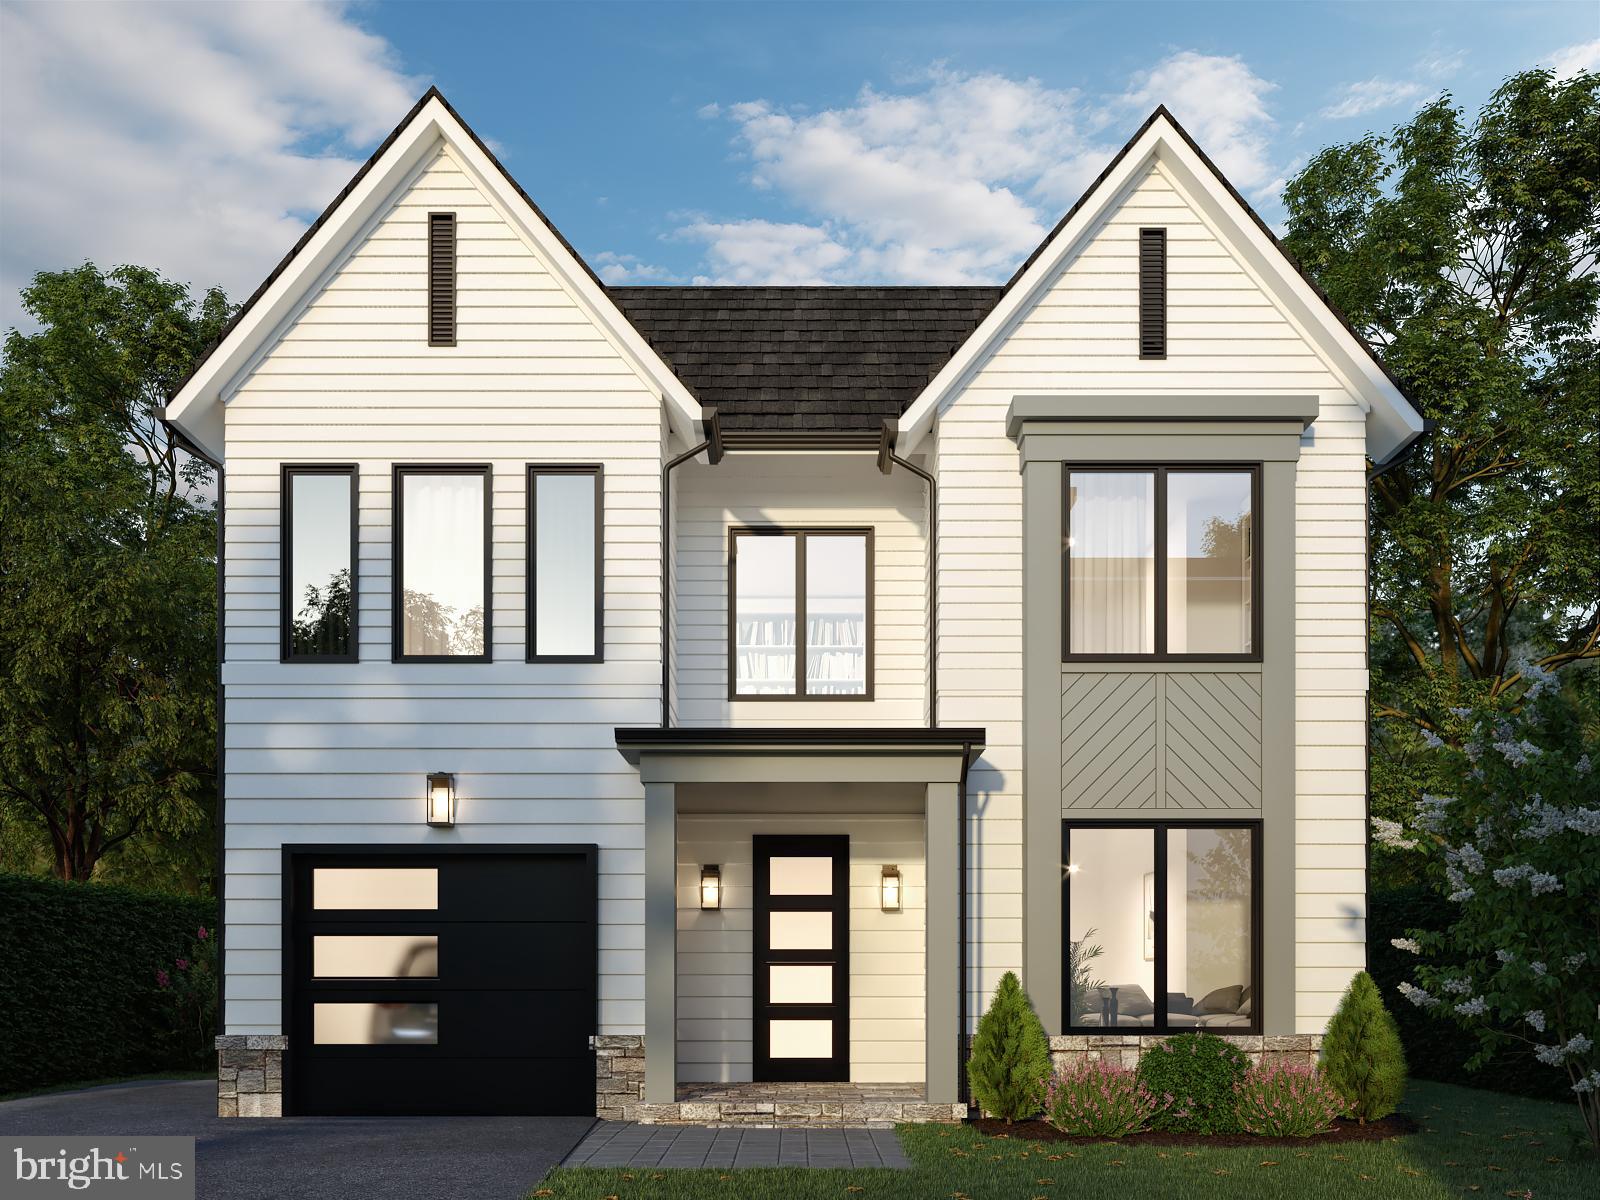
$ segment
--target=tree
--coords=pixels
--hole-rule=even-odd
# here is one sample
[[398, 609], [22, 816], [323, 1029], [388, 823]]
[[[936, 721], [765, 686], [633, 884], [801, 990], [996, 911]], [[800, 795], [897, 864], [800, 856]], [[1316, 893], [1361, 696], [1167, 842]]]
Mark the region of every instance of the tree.
[[1007, 972], [1001, 979], [990, 1006], [978, 1023], [968, 1068], [972, 1093], [982, 1110], [1007, 1122], [1033, 1117], [1041, 1111], [1052, 1069], [1048, 1037], [1015, 973]]
[[1425, 853], [1430, 877], [1452, 904], [1453, 920], [1442, 930], [1411, 930], [1392, 944], [1421, 957], [1414, 983], [1401, 983], [1400, 990], [1415, 1006], [1474, 1030], [1481, 1048], [1468, 1067], [1482, 1065], [1500, 1046], [1519, 1046], [1568, 1077], [1593, 1145], [1600, 1151], [1600, 908], [1600, 801], [1593, 768], [1600, 742], [1571, 694], [1578, 684], [1531, 668], [1535, 675], [1518, 713], [1508, 716], [1463, 709], [1452, 715], [1451, 739], [1461, 745], [1436, 747], [1457, 784], [1450, 794], [1424, 795], [1403, 834]]
[[[311, 654], [333, 654], [346, 652], [349, 648], [352, 623], [351, 572], [347, 567], [333, 573], [322, 587], [308, 583], [300, 609], [292, 618], [290, 633], [292, 650], [296, 653]], [[416, 593], [407, 592], [408, 598]]]
[[1509, 78], [1470, 125], [1446, 95], [1389, 133], [1321, 151], [1286, 187], [1287, 247], [1329, 294], [1437, 428], [1418, 453], [1374, 478], [1370, 497], [1375, 813], [1397, 819], [1418, 788], [1434, 783], [1435, 758], [1420, 751], [1422, 732], [1448, 737], [1450, 709], [1466, 705], [1515, 706], [1528, 681], [1520, 662], [1555, 671], [1600, 653], [1600, 340], [1595, 336], [1600, 305], [1600, 78], [1586, 73], [1561, 81], [1539, 69]]
[[1394, 1018], [1387, 1010], [1372, 977], [1362, 970], [1353, 979], [1328, 1027], [1323, 1041], [1322, 1060], [1324, 1072], [1359, 1123], [1380, 1119], [1394, 1112], [1403, 1097], [1406, 1083], [1406, 1066], [1403, 1048]]
[[182, 454], [166, 435], [157, 412], [230, 316], [226, 299], [214, 289], [196, 303], [185, 288], [141, 267], [120, 267], [106, 274], [89, 265], [37, 276], [21, 295], [40, 331], [8, 333], [0, 375], [0, 658], [6, 666], [0, 693], [0, 802], [11, 822], [26, 822], [48, 834], [56, 876], [87, 881], [105, 856], [137, 836], [180, 838], [205, 827], [215, 798], [215, 513], [206, 493], [212, 478], [204, 463]]

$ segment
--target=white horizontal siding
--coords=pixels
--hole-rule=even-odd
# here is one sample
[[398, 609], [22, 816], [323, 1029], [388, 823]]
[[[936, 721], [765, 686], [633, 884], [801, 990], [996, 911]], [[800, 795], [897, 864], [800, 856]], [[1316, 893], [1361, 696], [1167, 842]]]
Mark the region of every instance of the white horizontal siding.
[[[822, 819], [787, 814], [678, 817], [678, 1074], [681, 1081], [747, 1082], [752, 1077], [753, 836], [760, 834], [841, 833], [850, 837], [850, 1079], [855, 1082], [921, 1082], [925, 1075], [925, 868], [924, 825], [921, 816], [830, 815]], [[724, 900], [720, 911], [704, 912], [698, 906], [699, 871], [704, 863], [720, 864]], [[882, 865], [897, 864], [903, 875], [903, 909], [884, 913], [879, 904]]]
[[[227, 1033], [277, 1032], [280, 1020], [280, 847], [285, 843], [416, 844], [597, 843], [600, 851], [600, 1033], [643, 1032], [643, 788], [614, 748], [613, 727], [659, 723], [659, 471], [665, 439], [659, 399], [445, 150], [424, 169], [240, 384], [227, 405], [226, 745]], [[398, 462], [488, 463], [493, 468], [493, 658], [490, 664], [391, 663], [391, 466]], [[359, 664], [279, 664], [279, 465], [284, 462], [356, 463], [359, 468]], [[562, 461], [604, 464], [604, 664], [525, 664], [525, 464]], [[458, 347], [429, 348], [425, 328], [425, 213], [441, 208], [458, 212]], [[422, 825], [423, 774], [434, 769], [456, 773], [460, 824], [448, 833]]]
[[[1303, 442], [1297, 485], [1297, 912], [1308, 921], [1299, 927], [1296, 1021], [1301, 1031], [1320, 1031], [1353, 969], [1364, 938], [1365, 694], [1365, 428], [1360, 406], [1314, 345], [1158, 164], [1137, 182], [939, 413], [932, 453], [940, 481], [941, 720], [989, 727], [989, 749], [973, 774], [975, 910], [992, 914], [974, 951], [974, 1002], [981, 1005], [1001, 970], [1021, 967], [1020, 876], [1009, 851], [1021, 843], [1021, 502], [1018, 451], [1004, 431], [1006, 408], [1017, 394], [1169, 394], [1190, 398], [1203, 410], [1207, 397], [1304, 392], [1319, 397], [1320, 417]], [[1168, 229], [1168, 357], [1160, 362], [1137, 359], [1137, 239], [1141, 225]]]
[[[747, 454], [731, 453], [715, 467], [687, 463], [676, 470], [674, 645], [675, 701], [678, 723], [688, 725], [921, 725], [927, 720], [927, 546], [925, 485], [906, 471], [880, 475], [871, 454], [809, 455]], [[874, 530], [874, 663], [872, 700], [728, 700], [728, 530], [739, 526], [870, 527]]]

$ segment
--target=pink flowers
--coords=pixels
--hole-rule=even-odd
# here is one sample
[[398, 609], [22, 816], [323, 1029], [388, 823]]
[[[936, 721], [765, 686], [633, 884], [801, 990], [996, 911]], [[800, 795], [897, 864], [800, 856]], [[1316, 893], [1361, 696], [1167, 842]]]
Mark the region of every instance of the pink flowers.
[[1102, 1061], [1090, 1061], [1057, 1071], [1047, 1084], [1046, 1115], [1051, 1124], [1068, 1134], [1116, 1138], [1143, 1131], [1152, 1116], [1171, 1105], [1174, 1099], [1170, 1094], [1159, 1099], [1138, 1081], [1133, 1071]]
[[171, 981], [169, 976], [165, 970], [158, 968], [155, 972], [155, 977], [159, 988], [166, 988], [170, 986]]
[[1270, 1063], [1251, 1069], [1235, 1087], [1238, 1116], [1242, 1129], [1254, 1134], [1277, 1137], [1308, 1137], [1324, 1131], [1346, 1110], [1345, 1101], [1318, 1070], [1309, 1067]]
[[209, 936], [208, 930], [204, 926], [198, 928], [197, 939], [203, 941], [207, 940]]
[[190, 963], [188, 959], [179, 957], [174, 963], [178, 971], [186, 971], [189, 967]]

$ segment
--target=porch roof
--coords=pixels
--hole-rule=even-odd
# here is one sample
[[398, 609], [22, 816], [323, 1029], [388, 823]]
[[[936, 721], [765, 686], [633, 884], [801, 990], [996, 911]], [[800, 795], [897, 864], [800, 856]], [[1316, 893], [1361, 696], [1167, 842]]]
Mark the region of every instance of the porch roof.
[[791, 754], [826, 753], [864, 754], [879, 753], [964, 753], [971, 762], [985, 747], [986, 731], [981, 727], [760, 727], [693, 726], [689, 727], [617, 727], [614, 732], [618, 750], [630, 764], [638, 765], [642, 753], [659, 752], [678, 754], [735, 755], [764, 752]]

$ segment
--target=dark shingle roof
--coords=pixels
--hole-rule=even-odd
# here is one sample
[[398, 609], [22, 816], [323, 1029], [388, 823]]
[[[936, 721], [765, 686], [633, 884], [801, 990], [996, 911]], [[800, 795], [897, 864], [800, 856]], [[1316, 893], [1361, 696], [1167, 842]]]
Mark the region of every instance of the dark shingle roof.
[[877, 432], [883, 420], [898, 418], [998, 301], [1003, 288], [967, 286], [907, 287], [609, 287], [608, 293], [631, 322], [703, 404], [717, 407], [724, 431]]

